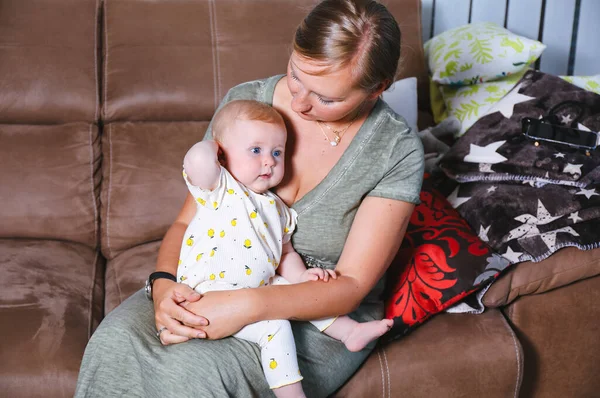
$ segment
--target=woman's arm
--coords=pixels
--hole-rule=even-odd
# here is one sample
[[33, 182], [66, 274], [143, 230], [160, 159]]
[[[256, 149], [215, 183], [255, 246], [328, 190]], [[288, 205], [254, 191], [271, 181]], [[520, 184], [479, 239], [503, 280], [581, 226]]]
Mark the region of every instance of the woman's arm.
[[357, 213], [336, 269], [339, 277], [326, 283], [320, 281], [278, 286], [269, 286], [256, 289], [245, 289], [228, 292], [211, 292], [206, 294], [201, 301], [185, 304], [193, 313], [201, 314], [209, 320], [209, 326], [201, 328], [206, 331], [209, 338], [216, 339], [233, 334], [247, 324], [262, 320], [281, 319], [312, 320], [349, 313], [356, 309], [382, 276], [397, 253], [415, 205], [406, 202], [376, 197], [367, 197], [361, 205]]
[[[155, 322], [158, 330], [164, 326], [168, 329], [160, 334], [161, 341], [165, 344], [179, 343], [192, 338], [201, 338], [205, 337], [204, 333], [193, 328], [207, 324], [206, 319], [187, 310], [178, 304], [197, 301], [202, 297], [187, 285], [174, 282], [167, 279], [156, 279], [153, 284], [153, 298], [155, 314]], [[158, 255], [156, 270], [170, 273], [176, 275], [182, 240], [188, 225], [196, 213], [196, 205], [193, 197], [189, 192], [183, 206], [175, 221], [168, 230], [161, 244]]]

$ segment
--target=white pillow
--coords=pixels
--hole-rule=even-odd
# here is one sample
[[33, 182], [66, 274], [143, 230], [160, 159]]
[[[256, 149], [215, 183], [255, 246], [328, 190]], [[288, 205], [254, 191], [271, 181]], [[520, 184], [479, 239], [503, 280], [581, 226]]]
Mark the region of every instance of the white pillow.
[[388, 90], [384, 91], [382, 95], [383, 99], [390, 107], [394, 111], [405, 118], [409, 127], [415, 131], [417, 131], [418, 106], [417, 101], [417, 79], [413, 77], [403, 79], [399, 80], [392, 84]]
[[540, 42], [517, 35], [494, 23], [488, 22], [481, 22], [462, 26], [441, 33], [428, 41], [425, 45], [425, 54], [432, 77], [432, 80], [441, 84], [464, 85], [476, 84], [501, 78], [518, 72], [526, 68], [540, 56], [546, 46]]

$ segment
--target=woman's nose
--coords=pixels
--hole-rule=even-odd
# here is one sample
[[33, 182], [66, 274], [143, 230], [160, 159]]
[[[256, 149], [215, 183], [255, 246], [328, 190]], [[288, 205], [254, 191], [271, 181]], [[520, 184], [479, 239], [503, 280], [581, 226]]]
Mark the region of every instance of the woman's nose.
[[307, 93], [300, 89], [295, 95], [294, 93], [291, 104], [292, 111], [299, 113], [303, 113], [307, 112], [311, 110], [311, 106], [309, 102], [307, 97]]

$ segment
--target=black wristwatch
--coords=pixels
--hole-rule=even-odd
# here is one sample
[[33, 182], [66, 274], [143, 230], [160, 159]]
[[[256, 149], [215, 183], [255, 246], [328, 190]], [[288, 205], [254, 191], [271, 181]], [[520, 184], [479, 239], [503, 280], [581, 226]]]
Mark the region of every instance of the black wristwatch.
[[166, 272], [158, 271], [150, 274], [145, 284], [145, 293], [148, 300], [152, 301], [153, 299], [152, 294], [152, 290], [153, 282], [157, 279], [163, 278], [171, 280], [175, 283], [177, 281], [175, 276], [170, 273]]

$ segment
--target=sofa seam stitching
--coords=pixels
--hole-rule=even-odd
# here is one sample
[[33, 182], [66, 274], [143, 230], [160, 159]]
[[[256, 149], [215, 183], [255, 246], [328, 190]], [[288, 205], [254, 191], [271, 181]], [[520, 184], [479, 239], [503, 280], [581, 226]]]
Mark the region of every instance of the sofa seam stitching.
[[112, 124], [108, 124], [109, 157], [108, 184], [106, 216], [106, 240], [107, 256], [110, 257], [111, 256], [110, 233], [110, 212], [112, 184], [113, 175], [112, 174], [112, 165], [113, 161], [112, 144]]
[[388, 396], [391, 398], [391, 380], [389, 371], [389, 367], [386, 353], [384, 348], [382, 348], [383, 356], [385, 361], [385, 365], [387, 377], [387, 386]]
[[209, 0], [209, 19], [211, 35], [211, 48], [213, 57], [212, 61], [213, 65], [213, 69], [214, 99], [214, 104], [215, 108], [218, 108], [218, 81], [217, 74], [218, 74], [216, 57], [217, 59], [216, 39], [215, 24], [213, 12], [214, 12], [214, 0]]
[[92, 269], [92, 281], [89, 295], [88, 318], [88, 340], [91, 336], [92, 332], [92, 328], [93, 316], [92, 317], [93, 309], [93, 304], [94, 294], [96, 283], [97, 264], [99, 257], [99, 252], [95, 251], [95, 258], [94, 263]]
[[382, 348], [378, 347], [377, 352], [378, 357], [380, 366], [382, 385], [382, 394], [383, 398], [385, 398], [385, 381], [383, 369], [383, 363], [381, 357], [381, 349]]
[[500, 314], [504, 325], [508, 330], [511, 336], [513, 343], [513, 348], [514, 346], [517, 362], [517, 370], [516, 381], [515, 386], [514, 397], [517, 398], [519, 393], [521, 382], [521, 358], [519, 352], [519, 348], [517, 344], [516, 336], [513, 330], [508, 324], [508, 322], [502, 314]]
[[215, 103], [218, 107], [222, 93], [222, 82], [220, 70], [220, 62], [219, 49], [218, 36], [219, 38], [218, 31], [218, 27], [216, 5], [216, 1], [212, 0], [213, 4], [214, 22], [215, 42], [214, 40], [215, 46], [215, 57], [217, 69], [216, 68], [217, 86], [217, 90], [216, 92], [217, 96], [215, 99]]
[[93, 124], [90, 124], [89, 127], [90, 165], [90, 177], [91, 193], [94, 212], [94, 238], [93, 243], [95, 248], [98, 241], [98, 225], [99, 219], [97, 205], [95, 196], [94, 191], [94, 154], [92, 136]]
[[99, 27], [98, 20], [98, 16], [99, 0], [95, 0], [95, 5], [94, 31], [94, 49], [93, 47], [94, 55], [94, 70], [95, 92], [95, 105], [94, 122], [98, 121], [99, 96], [99, 89], [98, 62], [98, 31]]
[[108, 17], [108, 0], [104, 0], [104, 14], [103, 12], [104, 30], [105, 38], [103, 47], [105, 51], [104, 56], [104, 92], [103, 111], [105, 119], [107, 115], [107, 111], [108, 97], [107, 95], [108, 91], [108, 56], [109, 52], [108, 50], [109, 46], [108, 37], [108, 21], [107, 23]]

